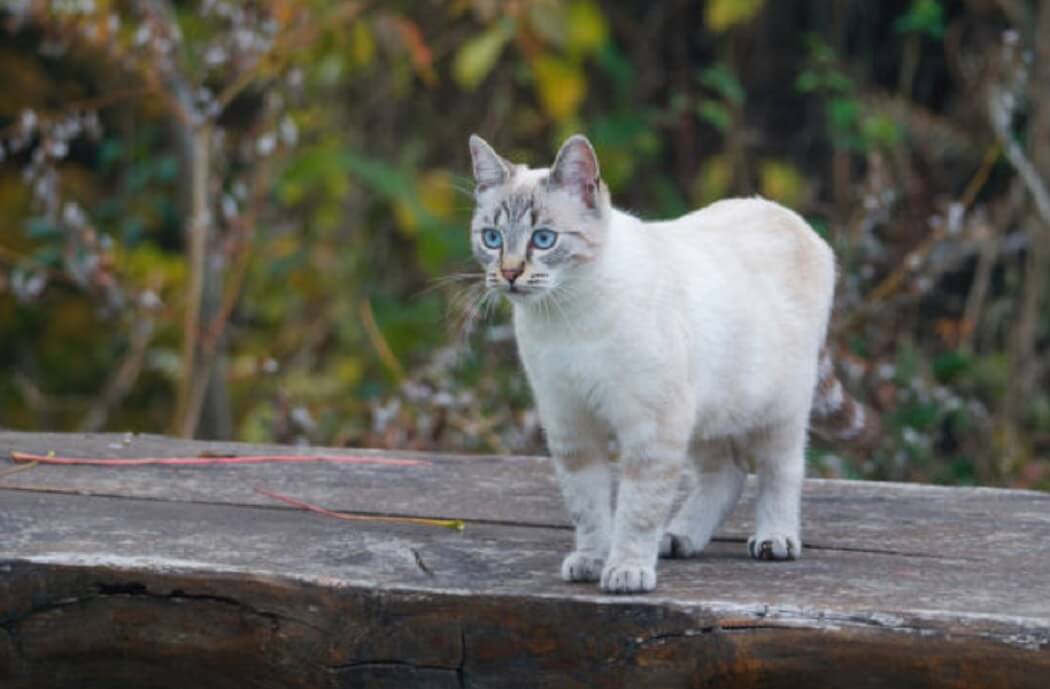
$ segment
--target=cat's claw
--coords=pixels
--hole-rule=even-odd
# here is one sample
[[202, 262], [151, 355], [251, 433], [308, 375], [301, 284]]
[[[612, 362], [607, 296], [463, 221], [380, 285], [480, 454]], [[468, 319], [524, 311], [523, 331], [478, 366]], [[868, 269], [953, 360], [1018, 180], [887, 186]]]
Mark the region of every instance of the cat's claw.
[[801, 555], [801, 543], [797, 537], [791, 537], [776, 533], [757, 534], [748, 539], [747, 546], [750, 556], [755, 559], [771, 561], [794, 560], [799, 559]]
[[609, 564], [602, 570], [600, 585], [601, 589], [607, 593], [626, 594], [648, 592], [654, 590], [656, 583], [655, 567], [640, 565], [631, 565]]
[[659, 553], [660, 557], [674, 559], [691, 558], [697, 555], [700, 551], [694, 547], [692, 539], [688, 536], [666, 532], [662, 538], [659, 549]]
[[561, 575], [564, 581], [571, 582], [591, 582], [599, 580], [604, 563], [603, 559], [578, 552], [572, 552], [562, 562]]

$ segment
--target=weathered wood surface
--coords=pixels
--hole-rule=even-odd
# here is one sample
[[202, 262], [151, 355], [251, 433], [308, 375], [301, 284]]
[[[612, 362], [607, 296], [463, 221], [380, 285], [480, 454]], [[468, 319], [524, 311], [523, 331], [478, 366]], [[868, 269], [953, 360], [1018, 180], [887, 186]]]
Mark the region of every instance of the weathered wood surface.
[[[666, 687], [1050, 687], [1050, 495], [1033, 492], [808, 480], [802, 513], [806, 554], [799, 562], [767, 563], [747, 559], [743, 544], [750, 527], [751, 486], [740, 509], [707, 552], [697, 560], [661, 562], [657, 593], [630, 597], [602, 596], [593, 585], [566, 585], [557, 578], [558, 564], [572, 541], [547, 464], [542, 459], [427, 456], [432, 465], [408, 467], [312, 464], [184, 468], [39, 467], [0, 478], [0, 688], [289, 687]], [[0, 433], [0, 458], [12, 450], [80, 456], [162, 456], [280, 451], [288, 448], [185, 442], [147, 436]], [[256, 486], [348, 513], [460, 518], [469, 522], [463, 534], [436, 527], [342, 521], [291, 509], [255, 492]]]

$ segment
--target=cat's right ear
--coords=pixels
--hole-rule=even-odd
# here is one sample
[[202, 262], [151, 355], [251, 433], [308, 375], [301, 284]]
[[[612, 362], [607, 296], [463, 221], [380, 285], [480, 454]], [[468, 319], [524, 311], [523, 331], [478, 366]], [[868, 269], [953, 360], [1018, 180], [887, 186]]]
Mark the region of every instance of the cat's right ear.
[[580, 199], [589, 210], [597, 210], [600, 197], [600, 176], [597, 156], [589, 140], [581, 134], [576, 134], [567, 139], [560, 149], [552, 166], [549, 179], [549, 188], [560, 188], [568, 191]]
[[476, 134], [472, 134], [469, 140], [469, 144], [473, 163], [473, 169], [476, 186], [476, 193], [481, 193], [487, 190], [505, 183], [509, 179], [511, 170], [509, 164], [497, 154], [489, 144]]

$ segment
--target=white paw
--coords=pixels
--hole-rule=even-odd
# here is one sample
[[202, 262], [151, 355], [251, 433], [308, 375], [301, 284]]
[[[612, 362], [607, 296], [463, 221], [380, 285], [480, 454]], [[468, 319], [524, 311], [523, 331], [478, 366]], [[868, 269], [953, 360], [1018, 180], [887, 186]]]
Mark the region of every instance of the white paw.
[[792, 537], [777, 533], [766, 533], [764, 534], [756, 534], [750, 538], [747, 543], [748, 552], [754, 559], [771, 561], [782, 560], [795, 560], [801, 558], [801, 540], [796, 536]]
[[604, 563], [603, 559], [578, 552], [572, 552], [563, 561], [561, 569], [561, 577], [568, 582], [583, 582], [598, 581], [601, 575], [602, 569]]
[[659, 548], [660, 557], [676, 559], [685, 558], [690, 558], [695, 556], [701, 551], [695, 547], [691, 538], [687, 536], [666, 532], [662, 538]]
[[656, 581], [655, 568], [650, 566], [611, 563], [602, 570], [600, 586], [602, 590], [608, 593], [636, 593], [652, 591], [655, 587]]

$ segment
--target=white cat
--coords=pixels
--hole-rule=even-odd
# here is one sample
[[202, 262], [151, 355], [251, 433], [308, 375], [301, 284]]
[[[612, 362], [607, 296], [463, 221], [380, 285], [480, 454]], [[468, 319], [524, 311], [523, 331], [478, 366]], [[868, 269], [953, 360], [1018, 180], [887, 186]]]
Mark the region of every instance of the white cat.
[[[518, 350], [531, 385], [567, 507], [575, 527], [575, 549], [562, 563], [562, 577], [569, 581], [599, 581], [604, 592], [627, 593], [653, 590], [657, 556], [686, 557], [699, 553], [737, 502], [746, 477], [745, 460], [753, 459], [759, 479], [755, 534], [747, 541], [751, 557], [772, 561], [800, 557], [799, 512], [809, 417], [846, 437], [865, 430], [864, 410], [842, 391], [823, 348], [834, 290], [835, 263], [831, 248], [794, 212], [763, 199], [728, 199], [672, 221], [646, 222], [613, 208], [591, 144], [580, 134], [565, 141], [551, 169], [531, 169], [505, 161], [479, 136], [470, 137], [477, 201], [471, 228], [473, 252], [484, 270], [487, 288], [501, 291], [512, 302]], [[679, 513], [667, 523], [686, 457], [693, 468], [690, 491]], [[609, 437], [619, 447], [620, 481], [613, 514]]]

